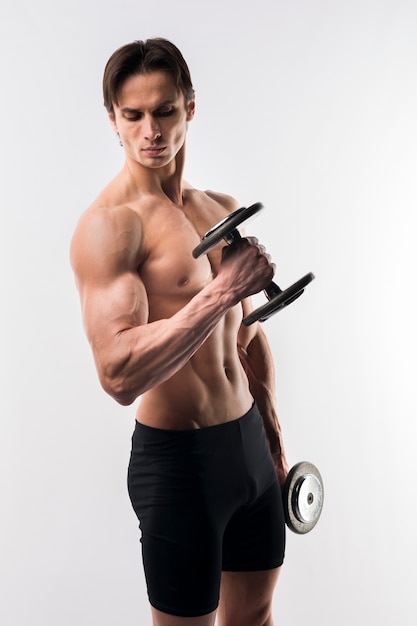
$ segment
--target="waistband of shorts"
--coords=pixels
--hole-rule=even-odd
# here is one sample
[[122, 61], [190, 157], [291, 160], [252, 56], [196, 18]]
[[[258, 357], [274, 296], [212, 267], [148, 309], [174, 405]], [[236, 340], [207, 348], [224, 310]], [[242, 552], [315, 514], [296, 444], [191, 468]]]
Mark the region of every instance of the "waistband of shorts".
[[178, 436], [189, 434], [194, 434], [206, 432], [216, 432], [220, 430], [226, 430], [235, 428], [244, 422], [249, 421], [253, 419], [257, 420], [261, 417], [255, 401], [250, 409], [240, 417], [232, 420], [213, 425], [195, 429], [162, 429], [143, 424], [136, 420], [135, 427], [135, 431], [141, 431], [142, 433], [167, 435]]

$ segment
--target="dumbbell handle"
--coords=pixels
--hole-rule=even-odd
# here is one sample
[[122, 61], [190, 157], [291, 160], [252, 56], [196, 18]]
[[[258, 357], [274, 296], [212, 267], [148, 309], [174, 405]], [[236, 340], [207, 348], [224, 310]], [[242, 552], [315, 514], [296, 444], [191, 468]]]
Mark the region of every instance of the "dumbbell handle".
[[264, 290], [265, 293], [268, 299], [270, 300], [274, 297], [281, 294], [283, 292], [277, 284], [273, 281], [271, 281], [271, 282]]

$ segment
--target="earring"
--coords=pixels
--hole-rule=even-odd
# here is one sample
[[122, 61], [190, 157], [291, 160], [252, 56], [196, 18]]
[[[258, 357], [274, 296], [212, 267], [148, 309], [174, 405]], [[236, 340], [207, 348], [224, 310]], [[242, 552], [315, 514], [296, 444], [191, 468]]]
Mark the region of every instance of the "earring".
[[117, 135], [119, 142], [120, 146], [123, 147], [123, 144], [119, 134], [118, 132]]

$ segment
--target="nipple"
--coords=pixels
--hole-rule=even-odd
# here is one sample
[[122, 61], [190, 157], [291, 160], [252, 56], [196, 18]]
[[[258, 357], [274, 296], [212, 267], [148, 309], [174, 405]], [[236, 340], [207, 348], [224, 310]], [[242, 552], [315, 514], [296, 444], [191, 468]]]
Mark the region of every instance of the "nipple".
[[187, 276], [182, 276], [177, 283], [178, 288], [179, 287], [183, 287], [186, 286], [189, 282], [189, 277]]

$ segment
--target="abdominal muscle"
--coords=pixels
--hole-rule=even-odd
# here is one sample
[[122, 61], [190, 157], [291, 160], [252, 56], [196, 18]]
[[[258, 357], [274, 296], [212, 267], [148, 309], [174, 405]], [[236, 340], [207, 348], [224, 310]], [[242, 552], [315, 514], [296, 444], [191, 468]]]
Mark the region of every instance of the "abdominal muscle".
[[240, 363], [237, 348], [237, 326], [236, 313], [231, 310], [186, 365], [168, 380], [148, 391], [141, 397], [135, 418], [141, 423], [156, 428], [175, 430], [197, 429], [216, 425], [239, 418], [249, 410], [253, 403], [246, 375]]

